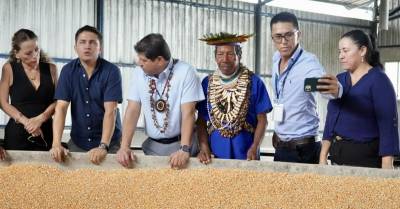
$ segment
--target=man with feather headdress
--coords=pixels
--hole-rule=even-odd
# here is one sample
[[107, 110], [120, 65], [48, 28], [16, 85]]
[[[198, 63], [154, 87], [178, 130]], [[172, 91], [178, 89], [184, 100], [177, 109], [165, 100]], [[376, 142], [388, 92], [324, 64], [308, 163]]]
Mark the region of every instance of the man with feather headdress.
[[219, 69], [202, 80], [202, 86], [207, 99], [197, 104], [199, 115], [197, 122], [200, 147], [200, 152], [198, 156], [201, 163], [210, 163], [212, 153], [216, 158], [258, 160], [259, 158], [259, 148], [264, 135], [267, 124], [266, 114], [272, 110], [272, 106], [265, 86], [262, 80], [245, 66], [240, 63], [242, 52], [240, 43], [247, 41], [252, 35], [236, 35], [222, 32], [218, 34], [209, 34], [200, 40], [207, 42], [207, 45], [215, 45], [215, 59]]

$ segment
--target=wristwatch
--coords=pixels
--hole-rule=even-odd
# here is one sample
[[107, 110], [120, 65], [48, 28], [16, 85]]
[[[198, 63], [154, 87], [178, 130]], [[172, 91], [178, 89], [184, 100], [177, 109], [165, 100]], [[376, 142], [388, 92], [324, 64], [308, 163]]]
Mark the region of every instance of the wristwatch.
[[100, 142], [100, 146], [99, 144], [98, 148], [103, 149], [105, 149], [108, 153], [109, 149], [109, 146], [106, 144], [102, 142], [101, 144]]
[[180, 147], [180, 151], [181, 150], [184, 152], [190, 153], [190, 146], [186, 145], [181, 145]]

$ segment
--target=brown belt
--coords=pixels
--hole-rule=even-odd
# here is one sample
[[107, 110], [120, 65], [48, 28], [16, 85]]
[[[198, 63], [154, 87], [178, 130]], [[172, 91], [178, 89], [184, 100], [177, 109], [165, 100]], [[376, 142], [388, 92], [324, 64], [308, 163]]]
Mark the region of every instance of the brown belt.
[[304, 138], [288, 141], [282, 141], [276, 133], [274, 132], [272, 139], [274, 148], [281, 148], [296, 149], [297, 146], [305, 145], [307, 144], [314, 143], [315, 141], [315, 136]]

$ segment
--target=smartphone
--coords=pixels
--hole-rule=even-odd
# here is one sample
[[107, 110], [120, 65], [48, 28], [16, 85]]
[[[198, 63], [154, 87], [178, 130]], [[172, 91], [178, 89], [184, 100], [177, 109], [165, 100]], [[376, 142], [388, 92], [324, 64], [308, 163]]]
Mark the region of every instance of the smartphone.
[[306, 78], [304, 82], [304, 91], [307, 92], [311, 92], [320, 91], [317, 89], [317, 85], [328, 85], [325, 83], [319, 83], [318, 80], [322, 78], [318, 77], [313, 77], [311, 78]]

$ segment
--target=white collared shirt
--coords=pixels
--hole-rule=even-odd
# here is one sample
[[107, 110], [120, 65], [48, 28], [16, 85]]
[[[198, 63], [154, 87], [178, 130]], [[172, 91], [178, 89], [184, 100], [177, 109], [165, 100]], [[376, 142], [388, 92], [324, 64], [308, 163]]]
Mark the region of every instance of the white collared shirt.
[[[182, 61], [178, 61], [173, 68], [173, 74], [170, 83], [171, 87], [168, 93], [169, 95], [168, 102], [170, 111], [168, 121], [168, 127], [164, 133], [161, 133], [159, 129], [157, 129], [152, 118], [152, 114], [150, 102], [150, 94], [149, 79], [154, 79], [157, 87], [157, 89], [161, 95], [162, 93], [170, 72], [170, 68], [173, 63], [172, 58], [164, 71], [159, 74], [158, 78], [146, 75], [141, 67], [137, 66], [134, 70], [131, 87], [127, 97], [128, 100], [135, 101], [141, 103], [141, 108], [145, 121], [145, 131], [148, 136], [155, 139], [164, 138], [171, 138], [181, 134], [181, 105], [190, 102], [197, 102], [205, 99], [200, 80], [196, 73], [196, 69], [192, 66]], [[162, 128], [164, 121], [165, 113], [160, 113], [155, 110], [158, 123]], [[154, 96], [155, 100], [160, 99], [158, 95]]]

